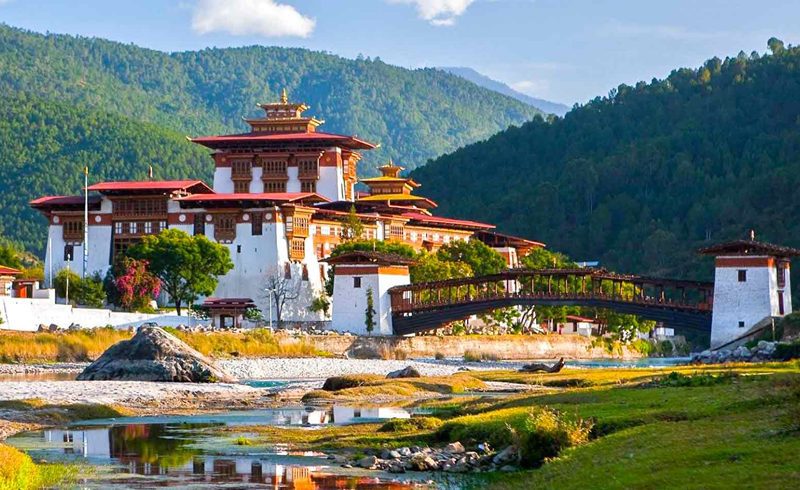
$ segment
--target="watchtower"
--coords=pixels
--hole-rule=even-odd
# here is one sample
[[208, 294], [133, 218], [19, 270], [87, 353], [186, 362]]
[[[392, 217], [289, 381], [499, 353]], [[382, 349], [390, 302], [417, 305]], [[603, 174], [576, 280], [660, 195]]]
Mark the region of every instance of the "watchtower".
[[749, 240], [737, 240], [701, 249], [699, 253], [715, 256], [714, 298], [711, 334], [711, 347], [716, 348], [743, 336], [767, 319], [784, 316], [792, 312], [790, 272], [790, 257], [800, 255], [800, 250], [756, 241], [753, 232]]
[[[397, 255], [374, 252], [354, 251], [323, 260], [333, 266], [334, 288], [332, 303], [332, 329], [341, 332], [347, 331], [361, 335], [393, 335], [390, 295], [387, 291], [392, 287], [410, 284], [409, 266], [413, 264], [413, 260]], [[373, 304], [376, 313], [374, 331], [367, 332], [365, 322], [369, 290], [372, 290]]]

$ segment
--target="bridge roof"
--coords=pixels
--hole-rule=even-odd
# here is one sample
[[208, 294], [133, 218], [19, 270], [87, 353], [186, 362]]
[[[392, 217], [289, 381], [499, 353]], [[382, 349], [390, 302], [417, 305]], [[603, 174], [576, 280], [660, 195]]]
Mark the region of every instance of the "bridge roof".
[[747, 256], [760, 255], [766, 255], [780, 257], [787, 257], [800, 256], [800, 250], [793, 248], [752, 240], [735, 240], [699, 249], [698, 252], [705, 255], [743, 255]]

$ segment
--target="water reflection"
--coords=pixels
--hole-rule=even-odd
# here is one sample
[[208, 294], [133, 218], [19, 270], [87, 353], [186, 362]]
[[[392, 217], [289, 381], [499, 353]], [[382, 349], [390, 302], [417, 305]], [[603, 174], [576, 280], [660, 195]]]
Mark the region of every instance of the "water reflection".
[[[205, 488], [218, 485], [236, 488], [253, 486], [295, 490], [341, 488], [380, 490], [419, 488], [412, 483], [396, 480], [389, 474], [378, 475], [355, 469], [343, 469], [314, 452], [291, 452], [282, 447], [237, 446], [234, 441], [239, 434], [246, 434], [246, 427], [257, 420], [262, 424], [307, 426], [310, 430], [322, 424], [348, 424], [392, 418], [407, 418], [412, 415], [404, 409], [389, 407], [362, 407], [337, 405], [329, 408], [282, 409], [267, 411], [252, 411], [245, 415], [234, 412], [213, 416], [214, 421], [188, 416], [158, 417], [159, 423], [140, 423], [148, 418], [107, 420], [13, 437], [9, 442], [25, 450], [34, 457], [49, 460], [83, 460], [94, 466], [110, 469], [105, 475], [86, 482], [92, 488], [105, 488], [109, 486], [131, 488], [150, 488], [154, 486]], [[212, 430], [227, 425], [242, 426], [242, 433], [221, 432]]]

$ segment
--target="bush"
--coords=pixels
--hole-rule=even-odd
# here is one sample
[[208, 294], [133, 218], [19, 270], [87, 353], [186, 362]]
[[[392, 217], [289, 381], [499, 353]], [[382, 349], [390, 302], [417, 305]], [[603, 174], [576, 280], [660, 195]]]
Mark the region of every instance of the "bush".
[[445, 359], [445, 355], [444, 354], [440, 352], [436, 352], [434, 356], [435, 359], [438, 360], [443, 360]]
[[492, 361], [496, 361], [499, 359], [497, 355], [492, 353], [468, 350], [464, 352], [463, 358], [465, 362], [480, 362], [485, 360]]
[[54, 282], [56, 292], [59, 297], [65, 298], [67, 294], [67, 287], [69, 290], [69, 299], [76, 304], [99, 308], [103, 307], [106, 297], [103, 281], [98, 274], [83, 279], [73, 271], [65, 269], [61, 269], [56, 276]]
[[478, 415], [458, 417], [443, 424], [435, 435], [441, 440], [468, 443], [487, 442], [494, 447], [499, 449], [512, 444], [519, 448], [520, 462], [524, 467], [539, 467], [546, 458], [556, 457], [563, 449], [587, 442], [593, 425], [587, 421], [566, 417], [562, 414], [546, 407], [530, 409], [518, 408], [500, 410]]
[[793, 359], [800, 358], [800, 341], [795, 341], [791, 343], [780, 343], [776, 344], [776, 348], [774, 356], [775, 358], [783, 361], [787, 361]]
[[424, 416], [422, 417], [413, 417], [406, 419], [391, 419], [378, 429], [379, 432], [405, 432], [425, 430], [435, 430], [442, 426], [442, 420], [436, 417]]
[[378, 375], [346, 375], [327, 378], [322, 388], [323, 391], [337, 391], [345, 389], [370, 385], [383, 380], [384, 378]]
[[37, 488], [41, 478], [39, 469], [29, 456], [12, 447], [0, 443], [0, 490], [21, 490]]

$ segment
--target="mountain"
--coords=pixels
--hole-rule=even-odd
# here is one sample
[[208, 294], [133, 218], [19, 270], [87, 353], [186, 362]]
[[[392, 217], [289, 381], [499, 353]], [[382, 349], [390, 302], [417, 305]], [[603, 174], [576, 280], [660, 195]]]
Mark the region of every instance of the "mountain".
[[517, 91], [505, 84], [480, 73], [473, 69], [468, 67], [437, 67], [441, 70], [451, 74], [459, 76], [480, 86], [511, 97], [536, 108], [547, 114], [553, 114], [562, 117], [571, 109], [567, 105], [533, 97]]
[[792, 246], [800, 245], [800, 135], [800, 47], [786, 47], [772, 39], [773, 55], [743, 54], [723, 60], [713, 58], [697, 69], [679, 68], [664, 79], [619, 86], [608, 97], [598, 98], [570, 111], [564, 118], [547, 121], [540, 117], [439, 158], [410, 173], [423, 186], [419, 193], [439, 202], [441, 213], [499, 224], [499, 230], [544, 241], [550, 248], [567, 253], [576, 260], [600, 260], [602, 265], [615, 270], [663, 276], [710, 279], [714, 267], [709, 260], [697, 256], [696, 248], [731, 238], [746, 238], [752, 228], [759, 239]]
[[5, 177], [0, 184], [0, 226], [7, 237], [42, 253], [45, 222], [26, 207], [26, 201], [44, 194], [71, 194], [81, 191], [78, 172], [86, 163], [92, 166], [94, 179], [145, 177], [148, 164], [155, 165], [157, 177], [210, 177], [212, 162], [206, 151], [186, 141], [183, 137], [248, 131], [242, 117], [261, 114], [255, 103], [278, 100], [282, 89], [286, 87], [292, 100], [307, 102], [312, 108], [308, 113], [326, 119], [325, 131], [356, 135], [381, 144], [381, 149], [366, 153], [359, 173], [370, 175], [379, 164], [391, 158], [411, 169], [428, 159], [489, 136], [513, 124], [519, 124], [541, 113], [533, 107], [436, 69], [409, 70], [389, 65], [377, 59], [349, 59], [310, 50], [260, 46], [167, 53], [100, 39], [54, 34], [44, 35], [0, 24], [0, 130], [0, 164]]
[[388, 65], [376, 58], [352, 60], [310, 50], [259, 46], [166, 53], [99, 39], [53, 34], [44, 35], [0, 25], [0, 91], [19, 92], [117, 113], [195, 136], [248, 130], [241, 118], [261, 113], [255, 103], [278, 100], [281, 90], [286, 87], [291, 99], [308, 103], [313, 114], [326, 120], [326, 131], [352, 134], [381, 143], [382, 149], [366, 157], [366, 170], [391, 157], [411, 169], [440, 154], [488, 136], [510, 125], [527, 121], [541, 111], [435, 69], [410, 70]]

